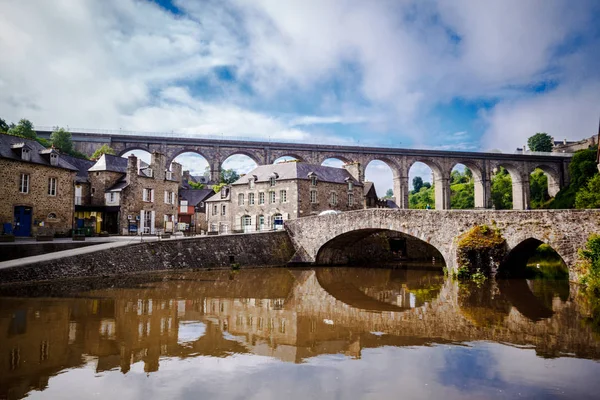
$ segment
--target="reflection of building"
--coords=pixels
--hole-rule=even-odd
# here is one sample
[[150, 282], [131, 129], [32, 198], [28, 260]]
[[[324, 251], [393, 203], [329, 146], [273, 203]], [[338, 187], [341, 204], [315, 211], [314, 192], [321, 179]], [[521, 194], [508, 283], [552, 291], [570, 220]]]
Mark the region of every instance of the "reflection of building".
[[2, 183], [0, 191], [0, 231], [12, 232], [17, 236], [27, 236], [34, 235], [40, 231], [49, 231], [53, 233], [65, 233], [70, 231], [72, 224], [74, 189], [74, 180], [77, 169], [53, 148], [46, 149], [36, 141], [0, 133], [0, 170], [2, 174]]
[[[362, 182], [351, 174], [352, 166], [347, 166], [349, 170], [297, 162], [286, 162], [277, 164], [259, 166], [214, 196], [207, 200], [208, 210], [207, 214], [209, 231], [214, 232], [240, 231], [250, 232], [283, 228], [283, 221], [317, 214], [326, 210], [334, 210], [345, 211], [365, 208], [365, 195]], [[376, 196], [374, 189], [365, 194]]]

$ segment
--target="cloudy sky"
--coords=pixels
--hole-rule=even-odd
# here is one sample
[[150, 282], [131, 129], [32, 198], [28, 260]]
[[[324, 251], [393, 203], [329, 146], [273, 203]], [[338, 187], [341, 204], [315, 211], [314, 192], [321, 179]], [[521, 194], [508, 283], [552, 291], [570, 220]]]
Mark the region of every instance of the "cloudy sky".
[[496, 1], [458, 0], [453, 1], [269, 0], [1, 0], [0, 5], [0, 117], [12, 122], [26, 117], [39, 126], [167, 132], [309, 142], [452, 149], [512, 151], [534, 133], [543, 130], [558, 139], [579, 139], [597, 133], [600, 103], [600, 2], [593, 0], [506, 0]]

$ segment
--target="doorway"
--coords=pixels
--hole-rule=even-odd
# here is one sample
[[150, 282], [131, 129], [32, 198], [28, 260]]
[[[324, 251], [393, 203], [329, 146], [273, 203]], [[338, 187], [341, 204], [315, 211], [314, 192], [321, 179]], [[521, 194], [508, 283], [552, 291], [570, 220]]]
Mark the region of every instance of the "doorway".
[[20, 206], [16, 206], [14, 209], [14, 228], [13, 232], [15, 236], [31, 236], [32, 211], [32, 207]]

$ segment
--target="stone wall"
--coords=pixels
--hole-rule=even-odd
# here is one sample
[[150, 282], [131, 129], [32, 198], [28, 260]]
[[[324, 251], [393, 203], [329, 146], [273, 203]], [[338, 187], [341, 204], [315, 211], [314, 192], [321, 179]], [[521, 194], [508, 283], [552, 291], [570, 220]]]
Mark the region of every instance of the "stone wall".
[[[74, 195], [74, 186], [75, 172], [60, 168], [31, 163], [4, 159], [0, 159], [0, 169], [2, 176], [2, 184], [0, 190], [0, 223], [14, 223], [14, 206], [25, 206], [32, 207], [32, 235], [36, 235], [42, 223], [45, 229], [49, 228], [58, 233], [67, 233], [72, 227]], [[29, 193], [19, 193], [20, 176], [22, 173], [29, 174]], [[48, 195], [49, 178], [57, 178], [57, 187], [56, 196]], [[54, 214], [57, 218], [49, 218], [50, 214]]]
[[122, 178], [123, 174], [118, 172], [108, 171], [91, 171], [89, 174], [89, 178], [91, 189], [91, 205], [98, 206], [105, 206], [105, 194], [107, 190], [118, 182]]
[[236, 263], [243, 267], [284, 266], [290, 259], [294, 252], [293, 246], [286, 232], [266, 232], [257, 234], [226, 235], [142, 243], [117, 248], [102, 250], [90, 253], [10, 268], [0, 269], [0, 282], [4, 283], [28, 281], [116, 275], [154, 271], [160, 271], [201, 268], [230, 268], [231, 264]]

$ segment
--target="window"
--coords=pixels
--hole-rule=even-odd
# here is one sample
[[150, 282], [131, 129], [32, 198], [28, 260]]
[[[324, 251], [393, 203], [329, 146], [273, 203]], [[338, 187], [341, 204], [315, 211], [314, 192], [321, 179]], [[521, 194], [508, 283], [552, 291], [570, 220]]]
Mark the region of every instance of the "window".
[[238, 204], [239, 206], [243, 206], [244, 204], [244, 194], [239, 194], [238, 197]]
[[348, 206], [353, 206], [354, 204], [354, 197], [352, 193], [351, 193], [349, 194], [348, 195]]
[[265, 203], [265, 193], [263, 192], [259, 192], [259, 203], [260, 205], [264, 205]]
[[315, 190], [311, 190], [310, 193], [310, 203], [315, 204], [317, 203], [317, 191]]
[[348, 190], [351, 191], [353, 190], [353, 183], [352, 181], [348, 181]]
[[242, 217], [242, 228], [245, 234], [246, 233], [252, 231], [251, 226], [252, 221], [251, 220], [251, 216], [247, 215], [246, 215]]
[[147, 175], [148, 177], [152, 177], [154, 176], [153, 171], [153, 169], [149, 168], [146, 169]]
[[115, 194], [114, 192], [110, 192], [108, 195], [109, 198], [108, 199], [110, 203], [114, 203], [115, 201]]
[[51, 153], [50, 156], [50, 162], [52, 166], [57, 166], [58, 164], [58, 154], [54, 153]]
[[226, 214], [226, 205], [222, 205], [221, 211], [221, 215], [225, 216]]
[[261, 231], [265, 229], [265, 219], [264, 215], [260, 215], [258, 218], [258, 220], [259, 230]]
[[312, 186], [316, 186], [317, 184], [317, 177], [314, 175], [312, 175], [311, 178], [311, 184]]
[[213, 205], [213, 215], [217, 215], [218, 213], [218, 207], [217, 205]]
[[51, 213], [53, 212], [49, 213], [47, 216], [47, 219], [57, 219], [57, 214], [55, 213]]
[[149, 188], [145, 188], [143, 191], [143, 201], [149, 202], [153, 202], [154, 200], [154, 190]]
[[167, 204], [175, 204], [175, 193], [173, 192], [164, 191], [164, 202]]
[[337, 204], [337, 193], [333, 192], [331, 192], [330, 199], [330, 204], [334, 206], [338, 205]]
[[248, 197], [248, 201], [249, 205], [254, 205], [255, 203], [255, 195], [254, 193], [250, 193]]
[[250, 189], [254, 189], [255, 183], [254, 179], [250, 179], [249, 182], [249, 187]]
[[269, 191], [270, 203], [273, 204], [276, 202], [276, 195], [274, 191], [271, 191], [270, 193]]
[[166, 179], [169, 180], [173, 180], [173, 173], [170, 171], [166, 171]]
[[49, 178], [48, 183], [48, 195], [52, 196], [56, 196], [56, 192], [57, 180], [56, 178]]
[[271, 178], [270, 176], [270, 185], [271, 187], [275, 186], [276, 182], [276, 177], [272, 176]]
[[21, 154], [23, 162], [24, 161], [30, 161], [31, 159], [30, 149], [24, 148], [22, 150], [22, 154]]
[[21, 174], [20, 179], [19, 189], [20, 193], [25, 193], [25, 194], [29, 193], [29, 182], [30, 178], [28, 174]]
[[280, 190], [280, 202], [282, 203], [286, 203], [287, 201], [287, 191], [285, 190]]
[[148, 233], [152, 232], [152, 226], [151, 228], [152, 222], [152, 212], [148, 211], [147, 210], [144, 214], [144, 226], [147, 230], [147, 234]]
[[273, 221], [274, 229], [283, 229], [283, 216], [280, 214], [275, 214], [273, 217]]

